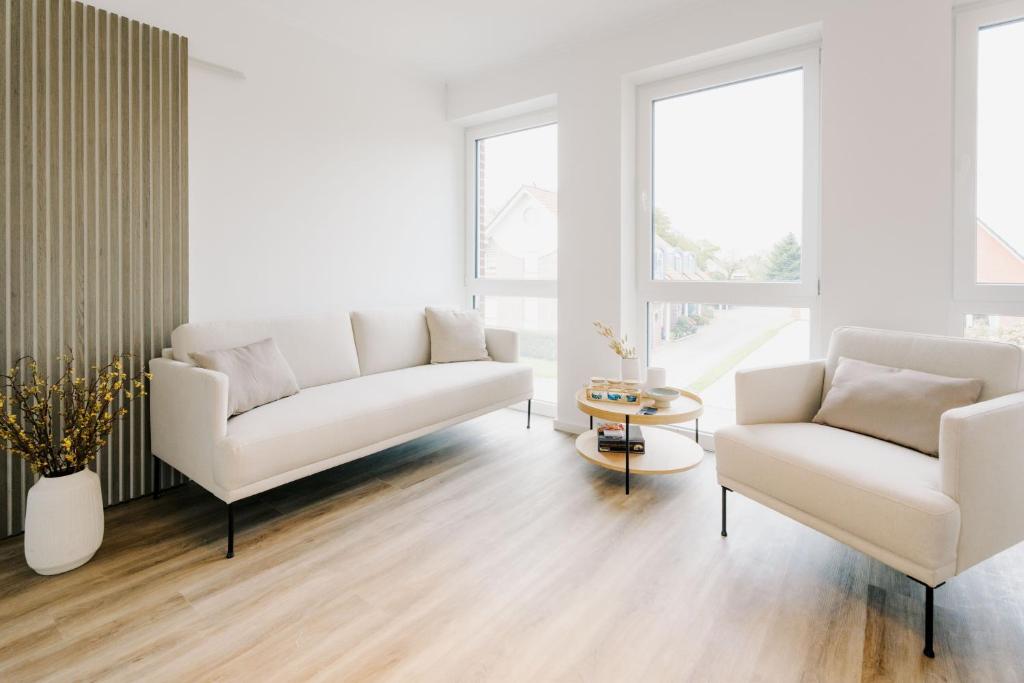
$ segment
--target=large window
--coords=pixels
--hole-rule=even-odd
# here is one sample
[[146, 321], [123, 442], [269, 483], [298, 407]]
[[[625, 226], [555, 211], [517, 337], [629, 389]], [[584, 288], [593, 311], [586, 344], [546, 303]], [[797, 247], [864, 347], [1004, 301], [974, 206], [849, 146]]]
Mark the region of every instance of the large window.
[[1001, 340], [1021, 344], [1024, 340], [1024, 189], [1024, 0], [968, 8], [958, 14], [956, 25], [956, 56], [955, 297], [953, 330], [969, 337]]
[[475, 306], [483, 311], [488, 326], [519, 330], [522, 360], [534, 366], [536, 399], [553, 405], [556, 401], [557, 277], [558, 236], [558, 180], [557, 125], [550, 111], [469, 130], [467, 134], [468, 197], [467, 286]]
[[790, 51], [646, 86], [638, 90], [638, 290], [647, 333], [647, 365], [666, 367], [670, 384], [700, 392], [707, 408], [700, 428], [709, 432], [735, 419], [734, 373], [740, 368], [805, 359], [820, 349], [813, 348], [818, 296], [818, 110], [818, 48]]
[[957, 299], [963, 301], [1024, 302], [1024, 174], [1024, 2], [1016, 1], [971, 9], [960, 14], [957, 23], [957, 93], [956, 284]]

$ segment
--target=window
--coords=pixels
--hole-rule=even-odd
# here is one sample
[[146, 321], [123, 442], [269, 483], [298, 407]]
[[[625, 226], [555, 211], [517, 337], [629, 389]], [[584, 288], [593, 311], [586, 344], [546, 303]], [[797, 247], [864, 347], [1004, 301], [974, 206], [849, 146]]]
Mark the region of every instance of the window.
[[474, 305], [483, 312], [487, 325], [519, 330], [521, 358], [534, 367], [536, 397], [539, 410], [552, 413], [556, 397], [557, 360], [558, 182], [557, 124], [551, 111], [467, 130], [467, 189], [467, 288]]
[[979, 314], [967, 314], [965, 318], [965, 336], [969, 338], [1007, 342], [1024, 346], [1024, 316], [1014, 316]]
[[814, 47], [780, 53], [641, 87], [638, 91], [638, 309], [646, 314], [648, 365], [666, 367], [669, 383], [699, 392], [706, 401], [702, 432], [734, 421], [733, 375], [738, 368], [799, 360], [819, 351], [813, 331], [818, 307], [819, 51]]
[[956, 176], [956, 297], [960, 301], [1024, 302], [1024, 196], [1019, 189], [1024, 186], [1024, 79], [1024, 1], [1016, 1], [966, 10], [957, 17]]
[[733, 423], [735, 401], [734, 376], [737, 369], [805, 360], [809, 357], [810, 331], [809, 310], [804, 308], [734, 306], [719, 304], [672, 304], [651, 301], [648, 306], [649, 338], [649, 365], [666, 368], [668, 384], [700, 393], [705, 403], [705, 414], [702, 420], [702, 429], [711, 432], [721, 426]]
[[477, 278], [493, 279], [536, 279], [553, 280], [557, 278], [557, 124], [551, 123], [521, 130], [475, 139], [475, 265]]
[[[672, 251], [674, 266], [657, 274], [658, 279], [682, 280], [689, 275], [710, 280], [799, 282], [801, 278], [801, 251], [803, 211], [803, 72], [799, 69], [663, 98], [653, 102], [653, 241], [656, 248]], [[685, 252], [698, 262], [698, 270], [692, 274], [683, 273], [682, 259]]]
[[557, 300], [552, 298], [497, 296], [483, 296], [476, 299], [475, 307], [482, 311], [487, 326], [514, 329], [519, 332], [520, 360], [534, 369], [535, 399], [553, 404], [557, 402]]

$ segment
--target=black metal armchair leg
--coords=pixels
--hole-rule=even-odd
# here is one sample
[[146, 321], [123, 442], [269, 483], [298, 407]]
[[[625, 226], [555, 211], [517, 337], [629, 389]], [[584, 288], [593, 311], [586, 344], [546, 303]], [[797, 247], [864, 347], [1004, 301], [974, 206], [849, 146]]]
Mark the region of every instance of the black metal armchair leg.
[[526, 429], [530, 429], [531, 418], [532, 408], [532, 399], [528, 399], [527, 422]]
[[908, 575], [908, 578], [925, 587], [925, 621], [924, 644], [923, 654], [927, 657], [934, 658], [935, 656], [933, 645], [934, 625], [934, 590], [944, 585], [945, 581], [933, 587], [915, 578]]
[[227, 544], [227, 549], [226, 558], [229, 559], [234, 556], [234, 552], [233, 548], [234, 544], [234, 515], [233, 513], [234, 509], [232, 503], [228, 503], [227, 506], [228, 525]]
[[721, 512], [722, 516], [721, 537], [728, 537], [727, 528], [727, 492], [730, 490], [723, 486], [721, 488]]
[[153, 475], [153, 491], [152, 498], [155, 500], [160, 497], [161, 489], [161, 462], [155, 455], [152, 457]]
[[925, 643], [923, 653], [926, 657], [933, 658], [935, 657], [933, 646], [934, 603], [934, 588], [926, 585], [925, 612]]

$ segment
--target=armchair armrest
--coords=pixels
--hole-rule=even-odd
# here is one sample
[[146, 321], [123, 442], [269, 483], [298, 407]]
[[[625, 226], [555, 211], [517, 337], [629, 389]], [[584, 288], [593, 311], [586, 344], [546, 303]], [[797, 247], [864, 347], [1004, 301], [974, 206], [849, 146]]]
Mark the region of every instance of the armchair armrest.
[[961, 514], [961, 524], [957, 563], [957, 574], [1024, 539], [1024, 499], [1021, 495], [1021, 486], [1024, 481], [1024, 391], [948, 411], [941, 417], [939, 454], [943, 492], [959, 502]]
[[150, 389], [150, 416], [153, 450], [155, 455], [209, 490], [216, 490], [213, 478], [213, 457], [217, 445], [226, 435], [228, 415], [228, 377], [222, 373], [204, 369], [166, 358], [158, 358], [150, 361], [150, 370], [153, 376]]
[[825, 360], [813, 360], [781, 365], [737, 371], [735, 376], [737, 424], [744, 425], [767, 423], [809, 422], [820, 407], [824, 377]]
[[485, 328], [485, 340], [488, 353], [494, 361], [507, 362], [513, 363], [519, 361], [519, 335], [515, 330], [496, 328]]

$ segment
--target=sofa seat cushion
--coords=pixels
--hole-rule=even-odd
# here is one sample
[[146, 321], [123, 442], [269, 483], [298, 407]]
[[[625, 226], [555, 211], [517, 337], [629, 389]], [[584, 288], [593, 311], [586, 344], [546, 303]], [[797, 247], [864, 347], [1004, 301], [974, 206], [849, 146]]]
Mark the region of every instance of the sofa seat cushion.
[[827, 426], [807, 423], [735, 425], [718, 430], [714, 436], [719, 476], [751, 488], [928, 569], [944, 568], [955, 561], [960, 522], [959, 504], [942, 492], [940, 461], [916, 451], [867, 436]]
[[454, 364], [420, 366], [360, 377], [351, 380], [306, 389], [295, 395], [257, 408], [227, 421], [227, 434], [214, 461], [214, 475], [219, 485], [230, 490], [365, 447], [489, 407], [526, 398], [532, 391], [532, 369], [522, 364], [480, 361]]

